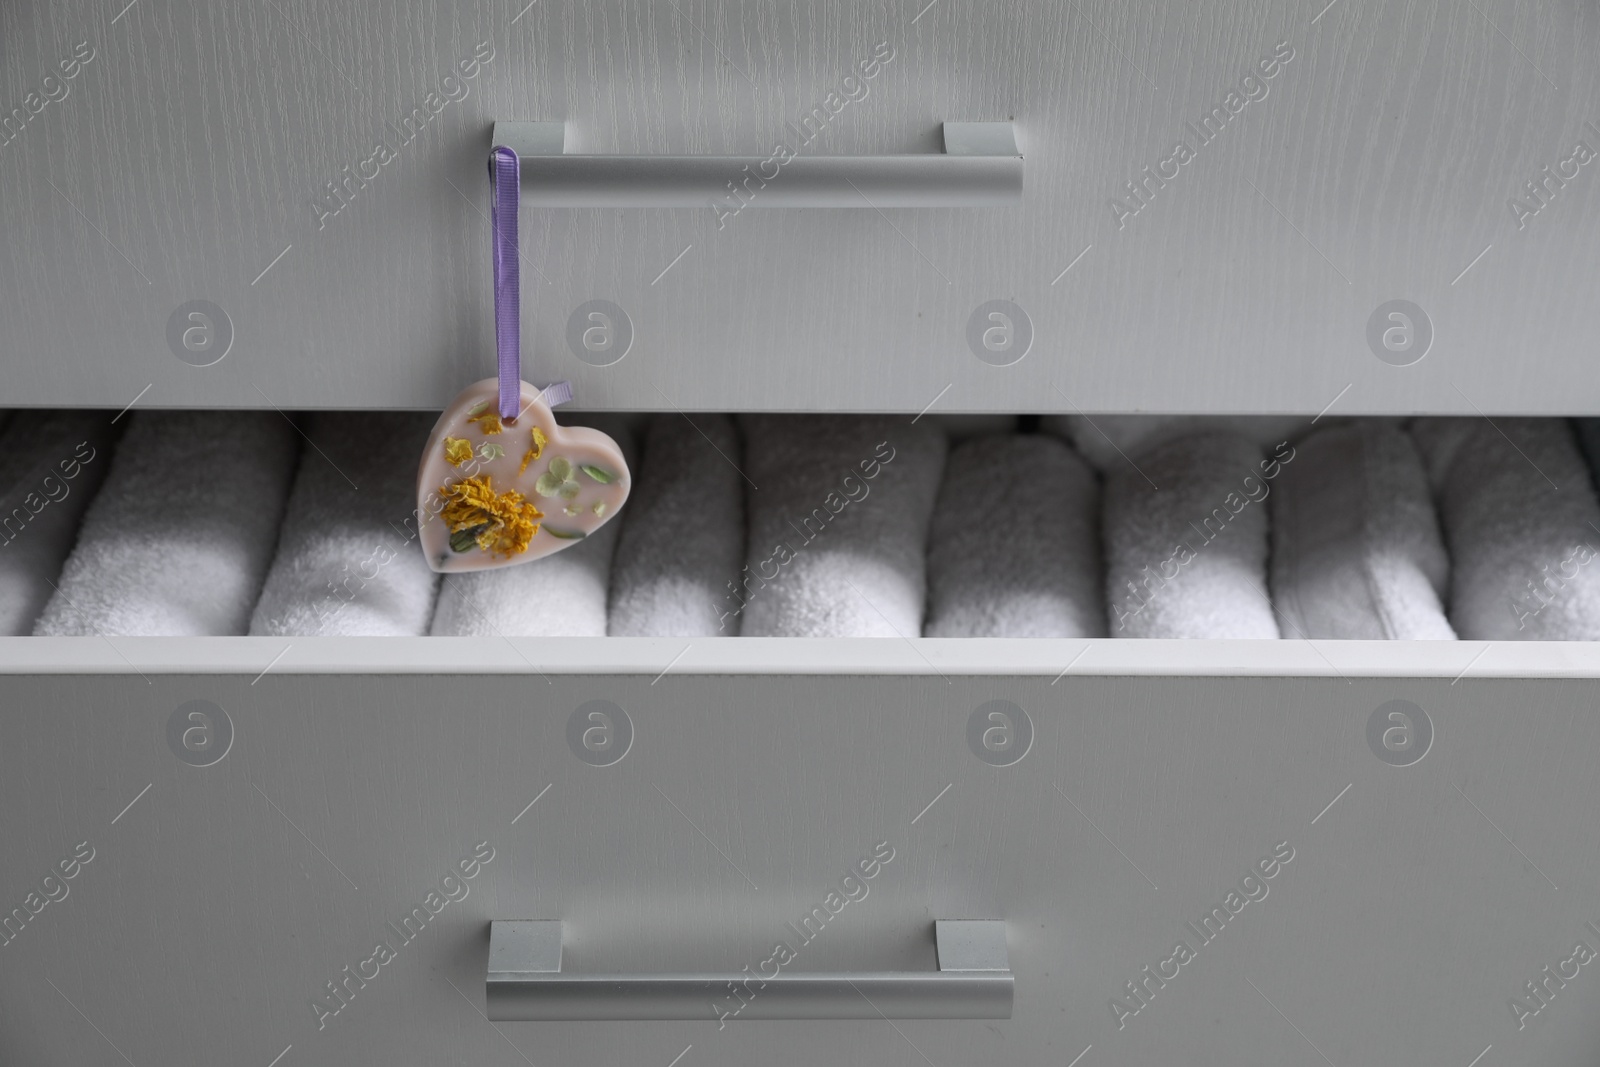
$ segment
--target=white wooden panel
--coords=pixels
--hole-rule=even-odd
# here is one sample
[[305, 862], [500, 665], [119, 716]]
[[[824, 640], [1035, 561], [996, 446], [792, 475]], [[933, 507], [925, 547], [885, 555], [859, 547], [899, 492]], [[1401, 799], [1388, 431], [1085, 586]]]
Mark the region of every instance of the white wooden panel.
[[[921, 409], [943, 391], [942, 410], [1318, 412], [1340, 395], [1338, 411], [1600, 412], [1600, 379], [1590, 370], [1600, 311], [1591, 294], [1600, 216], [1600, 165], [1586, 166], [1521, 230], [1506, 202], [1583, 140], [1598, 149], [1600, 8], [1581, 0], [1477, 0], [1467, 3], [1294, 0], [1097, 0], [728, 2], [349, 2], [206, 0], [13, 0], [0, 11], [0, 115], [21, 105], [80, 41], [96, 56], [0, 153], [0, 402], [62, 404], [141, 405], [437, 407], [492, 366], [484, 156], [494, 119], [566, 119], [577, 151], [763, 152], [884, 40], [896, 55], [806, 152], [933, 152], [943, 119], [1015, 119], [1029, 172], [1021, 209], [743, 212], [719, 232], [711, 210], [527, 212], [528, 255], [548, 279], [527, 289], [532, 379], [572, 378], [582, 407], [628, 409]], [[1283, 40], [1296, 57], [1121, 230], [1107, 204]], [[312, 201], [482, 41], [495, 53], [469, 87], [321, 228]], [[622, 305], [637, 334], [628, 357], [605, 369], [581, 363], [565, 348], [566, 317], [591, 298]], [[1431, 354], [1410, 368], [1379, 362], [1364, 339], [1370, 313], [1396, 297], [1420, 303], [1436, 327]], [[1034, 324], [1032, 352], [1010, 368], [980, 363], [964, 340], [969, 313], [988, 299], [1014, 300]], [[195, 298], [224, 308], [236, 335], [226, 359], [202, 369], [178, 361], [165, 338], [170, 313]]]
[[[705, 1064], [1060, 1065], [1168, 1063], [1472, 1063], [1587, 1067], [1600, 1055], [1600, 982], [1586, 965], [1520, 1030], [1508, 1002], [1600, 924], [1596, 682], [1579, 680], [1270, 678], [918, 677], [537, 676], [134, 675], [9, 678], [0, 782], [4, 906], [16, 905], [82, 840], [96, 857], [0, 951], [0, 1061], [23, 1064], [301, 1064], [487, 1063], [642, 1064]], [[1005, 918], [1018, 987], [1013, 1020], [802, 1023], [683, 1022], [503, 1024], [496, 1033], [479, 1015], [491, 918], [560, 918], [570, 927], [566, 965], [596, 971], [752, 966], [878, 840], [896, 851], [871, 888], [801, 950], [805, 969], [931, 967], [930, 920], [955, 915]], [[470, 887], [322, 1028], [309, 1003], [482, 840], [496, 851]], [[629, 754], [608, 768], [577, 760], [563, 738], [569, 714], [593, 698], [626, 708], [637, 730]], [[207, 768], [181, 763], [165, 740], [172, 709], [194, 698], [224, 706], [236, 730], [228, 755]], [[1373, 709], [1395, 698], [1413, 701], [1432, 717], [1433, 745], [1421, 762], [1394, 767], [1370, 751], [1364, 731]], [[1013, 767], [989, 766], [966, 745], [971, 712], [990, 700], [1012, 700], [1032, 716], [1034, 745]], [[1279, 841], [1295, 858], [1206, 945], [1188, 931]], [[1198, 956], [1119, 1029], [1109, 1003], [1182, 938]]]

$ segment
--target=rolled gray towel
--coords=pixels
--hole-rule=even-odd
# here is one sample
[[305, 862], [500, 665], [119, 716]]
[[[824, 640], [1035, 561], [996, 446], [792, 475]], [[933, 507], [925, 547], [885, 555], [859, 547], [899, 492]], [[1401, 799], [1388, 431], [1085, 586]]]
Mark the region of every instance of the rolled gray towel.
[[243, 634], [272, 555], [299, 441], [293, 427], [276, 412], [222, 411], [134, 411], [109, 463], [105, 482], [89, 508], [55, 594], [34, 626], [36, 635], [202, 636]]
[[438, 582], [416, 541], [416, 476], [419, 458], [436, 417], [432, 414], [395, 412], [322, 412], [309, 417], [304, 428], [311, 445], [304, 447], [270, 571], [249, 625], [252, 636], [420, 636], [426, 634]]
[[623, 514], [615, 521], [622, 524], [613, 561], [607, 631], [612, 636], [690, 637], [739, 635], [739, 617], [728, 611], [725, 600], [730, 584], [739, 580], [745, 549], [744, 481], [736, 465], [742, 463], [743, 451], [733, 419], [725, 415], [694, 415], [692, 420], [675, 413], [657, 415], [648, 426], [640, 473]]
[[1222, 433], [1200, 433], [1171, 440], [1110, 466], [1105, 483], [1103, 536], [1107, 557], [1108, 625], [1112, 637], [1165, 638], [1278, 638], [1279, 632], [1267, 593], [1268, 514], [1265, 501], [1283, 465], [1293, 461], [1294, 449], [1285, 444], [1268, 460], [1249, 439]]
[[976, 437], [982, 437], [1017, 432], [1020, 417], [1009, 414], [942, 414], [928, 413], [917, 417], [917, 424], [927, 424], [943, 431], [951, 446]]
[[1363, 420], [1316, 431], [1296, 444], [1295, 461], [1283, 467], [1271, 498], [1273, 601], [1284, 621], [1283, 636], [1316, 639], [1388, 640], [1455, 639], [1440, 602], [1450, 573], [1423, 464], [1410, 437], [1387, 420]]
[[1469, 640], [1597, 640], [1600, 634], [1600, 505], [1567, 420], [1552, 418], [1512, 418], [1491, 420], [1480, 418], [1417, 418], [1410, 427], [1430, 474], [1451, 563], [1450, 619], [1461, 638]]
[[85, 510], [95, 495], [109, 466], [115, 431], [107, 414], [74, 411], [48, 412], [19, 412], [0, 436], [0, 636], [28, 635], [51, 596], [74, 542]]
[[1600, 487], [1600, 418], [1581, 418], [1573, 420], [1573, 428], [1584, 456], [1588, 464], [1592, 483]]
[[755, 486], [747, 494], [750, 529], [748, 560], [736, 590], [729, 590], [719, 611], [742, 613], [743, 636], [838, 637], [913, 637], [921, 635], [925, 602], [925, 552], [929, 521], [940, 480], [946, 449], [944, 432], [902, 418], [846, 415], [759, 415], [740, 418], [746, 444], [744, 469]]
[[[619, 515], [599, 527], [579, 544], [531, 562], [505, 567], [447, 574], [441, 585], [429, 632], [433, 636], [536, 637], [579, 636], [602, 637], [607, 635], [607, 607], [613, 558], [623, 518], [634, 505], [633, 492]], [[630, 470], [636, 466], [633, 440], [623, 420], [606, 415], [564, 420], [572, 425], [586, 425], [607, 432], [620, 446]]]
[[1224, 433], [1250, 440], [1265, 454], [1282, 442], [1295, 442], [1312, 428], [1313, 418], [1300, 416], [1207, 415], [1057, 415], [1041, 416], [1040, 430], [1063, 438], [1072, 443], [1080, 455], [1099, 471], [1108, 472], [1117, 467], [1127, 467], [1130, 457], [1152, 450], [1170, 441], [1198, 433]]
[[951, 450], [932, 521], [928, 549], [928, 605], [925, 637], [1104, 637], [1106, 633], [1099, 538], [1099, 485], [1094, 471], [1063, 442], [1051, 436], [1006, 434], [971, 439]]

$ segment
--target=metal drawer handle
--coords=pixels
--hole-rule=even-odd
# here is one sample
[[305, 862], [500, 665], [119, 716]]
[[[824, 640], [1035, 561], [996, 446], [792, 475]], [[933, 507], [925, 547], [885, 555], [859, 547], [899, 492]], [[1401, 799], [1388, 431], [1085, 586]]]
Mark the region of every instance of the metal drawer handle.
[[737, 1020], [927, 1018], [1010, 1019], [1012, 1012], [1015, 979], [1009, 967], [1005, 923], [997, 920], [939, 920], [934, 923], [939, 970], [924, 972], [787, 973], [780, 968], [774, 976], [754, 972], [579, 975], [561, 972], [562, 924], [559, 920], [501, 920], [492, 922], [486, 987], [487, 1015], [493, 1021], [650, 1020], [722, 1018]]
[[564, 122], [495, 122], [492, 143], [510, 148], [519, 155], [523, 205], [538, 207], [694, 207], [722, 204], [731, 211], [753, 208], [981, 207], [1020, 204], [1023, 187], [1023, 160], [1010, 122], [944, 122], [944, 153], [867, 156], [816, 156], [795, 154], [786, 159], [769, 156], [590, 155], [566, 154]]

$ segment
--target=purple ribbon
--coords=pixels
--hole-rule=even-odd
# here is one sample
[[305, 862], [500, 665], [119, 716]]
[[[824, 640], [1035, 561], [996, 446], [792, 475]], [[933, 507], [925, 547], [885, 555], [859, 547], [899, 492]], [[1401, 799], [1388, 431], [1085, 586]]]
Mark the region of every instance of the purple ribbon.
[[516, 152], [504, 146], [494, 146], [489, 163], [492, 194], [491, 215], [495, 324], [499, 388], [499, 414], [504, 421], [516, 418], [520, 411], [521, 362], [520, 357], [520, 274], [518, 256], [518, 213], [520, 190], [520, 161]]

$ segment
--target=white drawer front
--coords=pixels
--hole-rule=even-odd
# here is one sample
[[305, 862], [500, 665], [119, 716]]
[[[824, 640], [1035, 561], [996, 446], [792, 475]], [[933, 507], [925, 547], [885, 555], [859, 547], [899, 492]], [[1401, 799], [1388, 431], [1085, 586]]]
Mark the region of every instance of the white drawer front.
[[[9, 909], [34, 892], [56, 894], [0, 948], [1, 1058], [14, 1063], [201, 1063], [446, 1062], [800, 1064], [821, 1062], [1067, 1064], [1179, 1062], [1469, 1062], [1491, 1044], [1496, 1063], [1591, 1064], [1599, 1044], [1586, 965], [1570, 964], [1577, 941], [1600, 950], [1594, 818], [1600, 781], [1587, 767], [1597, 743], [1594, 680], [1107, 677], [696, 675], [313, 676], [15, 676], [0, 763]], [[875, 849], [893, 856], [797, 950], [801, 970], [928, 969], [934, 918], [1004, 918], [1016, 982], [1015, 1017], [1006, 1021], [718, 1022], [716, 1016], [671, 1022], [488, 1024], [481, 1015], [489, 920], [552, 917], [566, 923], [566, 967], [585, 972], [753, 969]], [[580, 759], [566, 738], [573, 711], [594, 700], [625, 709], [633, 738], [620, 760]], [[1032, 744], [1011, 766], [968, 745], [973, 712], [997, 700], [1027, 712]], [[168, 743], [174, 709], [194, 699], [225, 708], [232, 744], [217, 731]], [[1369, 719], [1392, 700], [1423, 708], [1431, 740], [1419, 762], [1421, 719], [1393, 720], [1402, 733], [1369, 745]], [[40, 884], [83, 841], [94, 853], [69, 879]], [[401, 921], [433, 891], [438, 909], [406, 937]], [[377, 973], [335, 1000], [325, 984]], [[1544, 966], [1579, 970], [1563, 984], [1541, 976]], [[1542, 1003], [1524, 985], [1549, 981]]]
[[[1600, 390], [1589, 364], [1600, 311], [1588, 297], [1600, 220], [1600, 166], [1578, 162], [1577, 142], [1600, 151], [1589, 103], [1600, 96], [1592, 6], [1489, 0], [1469, 4], [1200, 2], [1007, 0], [998, 4], [728, 4], [350, 5], [184, 0], [109, 14], [100, 2], [20, 0], [7, 5], [0, 108], [16, 108], [0, 151], [0, 293], [7, 403], [125, 405], [149, 385], [145, 405], [437, 407], [491, 369], [493, 345], [484, 159], [495, 120], [565, 120], [570, 149], [598, 153], [767, 154], [783, 138], [804, 155], [936, 152], [943, 120], [1014, 120], [1028, 165], [1020, 208], [873, 210], [525, 210], [529, 379], [572, 379], [583, 407], [631, 410], [921, 410], [943, 392], [942, 410], [1319, 412], [1344, 391], [1339, 412], [1596, 412]], [[625, 312], [632, 347], [620, 362], [575, 355], [593, 300]], [[1019, 363], [1022, 317], [1004, 355], [979, 359], [969, 341], [994, 323], [979, 307], [997, 299], [1021, 309], [1033, 340]], [[1401, 354], [1375, 355], [1395, 299], [1421, 307]], [[188, 329], [205, 353], [178, 357]], [[865, 81], [859, 65], [892, 52]]]

